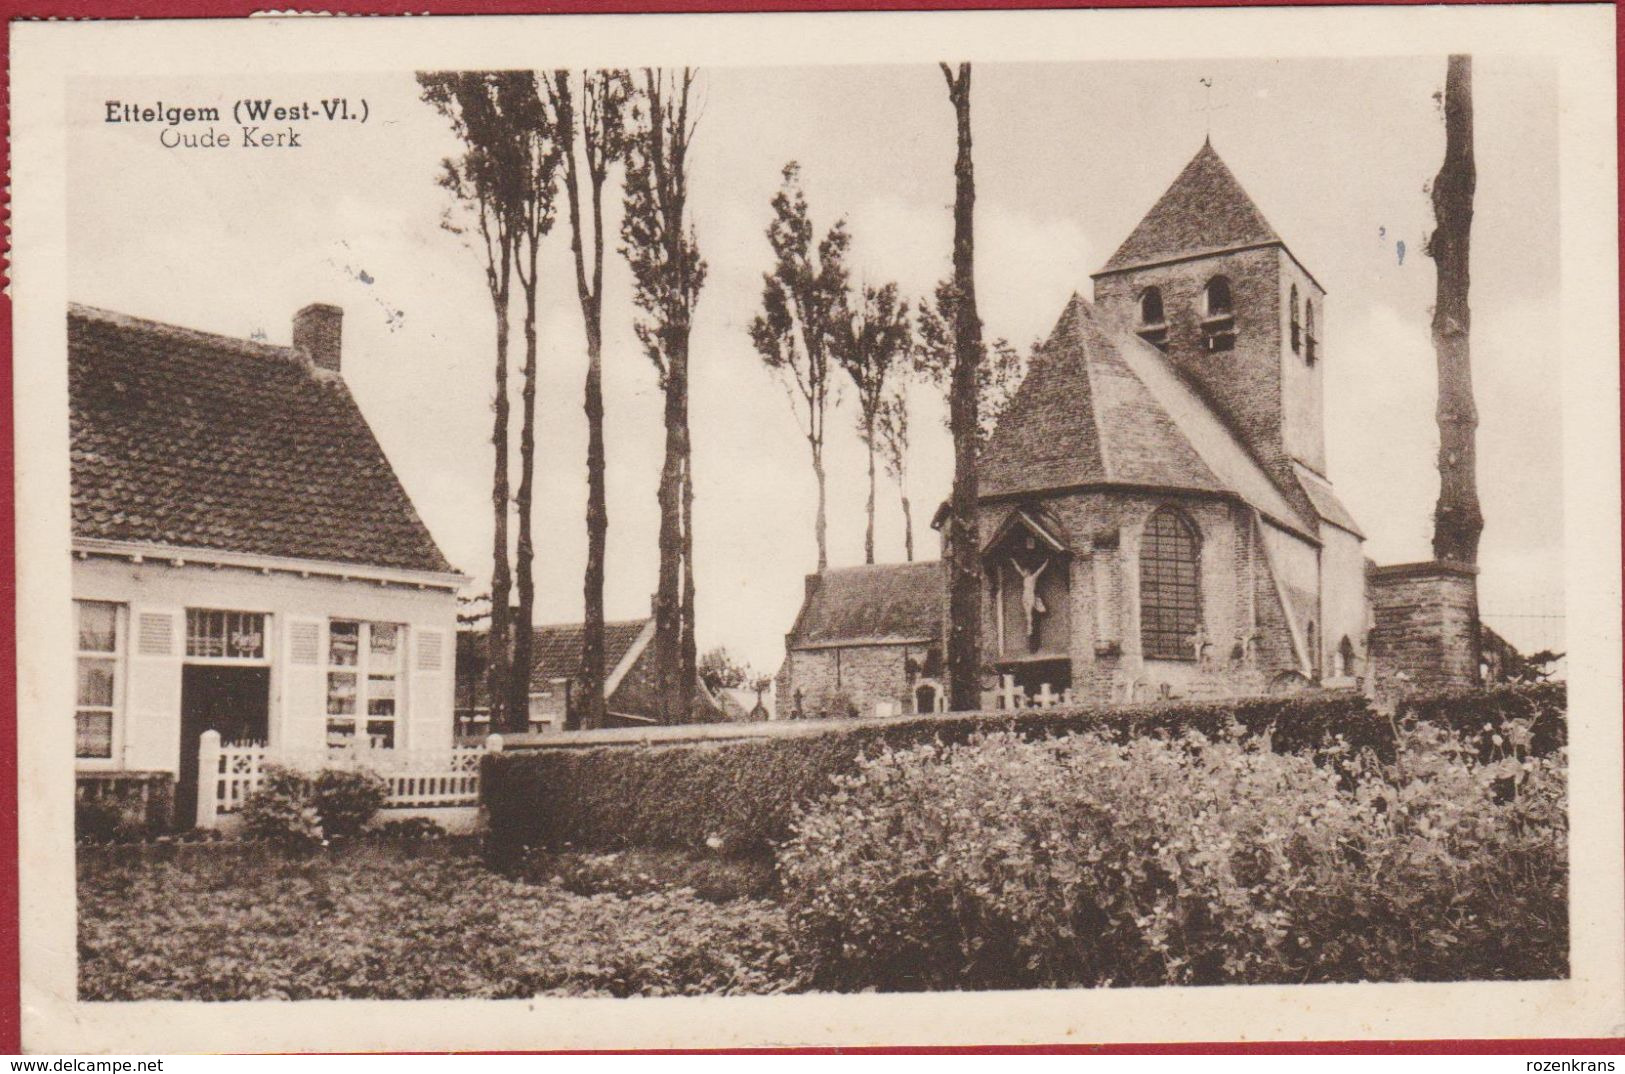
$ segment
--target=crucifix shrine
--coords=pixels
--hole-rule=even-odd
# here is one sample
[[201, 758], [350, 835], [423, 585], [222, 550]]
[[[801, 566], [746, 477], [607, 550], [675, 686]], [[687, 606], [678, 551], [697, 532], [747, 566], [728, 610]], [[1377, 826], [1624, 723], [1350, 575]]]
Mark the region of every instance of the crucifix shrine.
[[1047, 613], [1047, 609], [1037, 591], [1038, 583], [1044, 572], [1050, 566], [1050, 560], [1046, 556], [1035, 569], [1025, 570], [1017, 558], [1012, 557], [1008, 562], [1022, 579], [1021, 605], [1025, 616], [1026, 634], [1030, 645], [1035, 651], [1039, 646], [1038, 617]]

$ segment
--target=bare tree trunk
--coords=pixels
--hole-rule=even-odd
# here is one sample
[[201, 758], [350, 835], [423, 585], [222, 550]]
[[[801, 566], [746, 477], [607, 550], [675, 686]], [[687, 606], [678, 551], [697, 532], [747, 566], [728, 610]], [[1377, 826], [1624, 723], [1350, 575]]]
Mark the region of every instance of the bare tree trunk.
[[954, 220], [953, 268], [957, 298], [955, 324], [955, 358], [950, 387], [950, 423], [954, 444], [955, 468], [950, 501], [949, 534], [949, 633], [946, 656], [950, 707], [958, 712], [980, 707], [980, 622], [982, 581], [977, 516], [978, 368], [982, 358], [981, 325], [976, 306], [974, 278], [974, 179], [970, 112], [971, 64], [961, 63], [956, 75], [946, 64], [942, 64], [957, 122], [956, 189]]
[[812, 445], [812, 462], [817, 488], [817, 503], [815, 524], [817, 545], [817, 571], [822, 574], [828, 566], [827, 541], [826, 477], [822, 457], [822, 444], [815, 441]]
[[513, 625], [513, 654], [509, 685], [509, 719], [516, 730], [529, 731], [529, 688], [532, 659], [532, 626], [534, 615], [533, 546], [531, 513], [535, 462], [535, 429], [537, 373], [537, 347], [534, 244], [528, 253], [532, 263], [525, 295], [525, 316], [524, 327], [525, 350], [521, 399], [520, 478], [516, 496], [518, 523], [516, 568], [519, 610]]
[[905, 553], [906, 562], [914, 562], [914, 542], [910, 498], [905, 488], [900, 494], [901, 506], [904, 521]]
[[865, 538], [865, 564], [873, 564], [875, 560], [876, 473], [876, 454], [874, 421], [872, 417], [867, 421], [865, 440], [867, 451], [867, 464], [868, 494], [866, 507], [867, 513], [867, 522]]
[[694, 537], [692, 527], [693, 505], [692, 462], [692, 444], [687, 421], [687, 401], [685, 397], [684, 404], [684, 457], [682, 501], [683, 555], [681, 617], [682, 621], [681, 686], [683, 693], [685, 719], [691, 719], [697, 680], [697, 645], [695, 633]]
[[[577, 725], [590, 729], [605, 725], [604, 589], [608, 522], [604, 426], [605, 412], [602, 384], [602, 278], [604, 253], [602, 195], [607, 169], [608, 148], [597, 142], [598, 133], [589, 120], [583, 124], [583, 144], [587, 155], [591, 202], [592, 258], [589, 277], [575, 145], [576, 116], [569, 71], [555, 71], [552, 85], [558, 122], [565, 145], [565, 179], [579, 304], [582, 310], [588, 357], [583, 407], [588, 423], [587, 468], [588, 494], [585, 514], [588, 544], [583, 583], [584, 620], [578, 696], [573, 715]], [[599, 108], [611, 106], [600, 98]], [[586, 90], [590, 112], [591, 89]]]
[[582, 652], [580, 718], [582, 725], [588, 728], [602, 727], [605, 716], [604, 684], [605, 680], [604, 593], [607, 533], [608, 528], [601, 345], [598, 325], [594, 323], [588, 337], [588, 368], [586, 376], [584, 409], [588, 418], [589, 432], [587, 455], [588, 499], [586, 514], [588, 553], [583, 585], [585, 615]]
[[656, 658], [663, 723], [682, 723], [687, 708], [682, 681], [684, 647], [682, 593], [682, 568], [685, 539], [683, 529], [683, 493], [686, 452], [685, 416], [687, 392], [687, 374], [686, 347], [673, 346], [669, 355], [664, 410], [666, 432], [665, 453], [658, 494], [660, 512], [658, 585], [656, 599]]
[[511, 589], [508, 543], [508, 518], [510, 507], [508, 468], [509, 411], [507, 358], [509, 331], [506, 301], [500, 300], [495, 304], [497, 347], [495, 371], [496, 389], [492, 440], [495, 456], [492, 492], [493, 520], [493, 563], [491, 605], [491, 625], [488, 643], [488, 694], [492, 730], [504, 732], [516, 731], [509, 720]]
[[1445, 159], [1431, 189], [1436, 226], [1427, 248], [1437, 267], [1437, 292], [1431, 332], [1437, 360], [1440, 492], [1435, 511], [1434, 558], [1475, 565], [1483, 521], [1476, 486], [1476, 409], [1473, 397], [1470, 361], [1469, 252], [1476, 174], [1474, 160], [1470, 55], [1449, 56], [1444, 104], [1446, 133]]

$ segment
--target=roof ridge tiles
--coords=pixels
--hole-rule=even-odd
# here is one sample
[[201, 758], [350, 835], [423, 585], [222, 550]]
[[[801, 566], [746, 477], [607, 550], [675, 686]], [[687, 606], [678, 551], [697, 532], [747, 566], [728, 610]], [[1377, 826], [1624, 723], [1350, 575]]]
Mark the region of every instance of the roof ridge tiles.
[[97, 321], [118, 327], [146, 332], [153, 335], [178, 339], [219, 347], [227, 347], [255, 357], [273, 357], [302, 362], [308, 361], [292, 346], [267, 343], [136, 316], [71, 301], [68, 305], [70, 317]]

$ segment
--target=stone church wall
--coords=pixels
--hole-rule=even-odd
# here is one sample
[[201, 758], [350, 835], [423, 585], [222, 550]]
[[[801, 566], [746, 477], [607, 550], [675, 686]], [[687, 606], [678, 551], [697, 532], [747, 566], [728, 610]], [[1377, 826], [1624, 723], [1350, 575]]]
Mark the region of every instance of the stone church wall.
[[[1119, 492], [1087, 492], [1044, 498], [1042, 507], [1065, 528], [1061, 537], [1073, 551], [1070, 573], [1073, 688], [1091, 699], [1110, 699], [1134, 685], [1146, 696], [1155, 694], [1164, 682], [1181, 695], [1196, 689], [1197, 678], [1224, 672], [1252, 614], [1254, 600], [1249, 594], [1253, 552], [1237, 532], [1248, 517], [1248, 509], [1211, 498]], [[1198, 666], [1193, 648], [1191, 660], [1144, 660], [1139, 625], [1139, 535], [1151, 513], [1165, 504], [1179, 507], [1197, 528], [1201, 538], [1202, 622], [1211, 642], [1214, 668], [1205, 671]], [[983, 503], [979, 523], [984, 533], [994, 532], [1016, 503]], [[986, 659], [997, 663], [997, 649], [989, 644]], [[984, 603], [984, 616], [992, 616], [991, 599]], [[993, 631], [989, 625], [983, 634], [991, 643]]]

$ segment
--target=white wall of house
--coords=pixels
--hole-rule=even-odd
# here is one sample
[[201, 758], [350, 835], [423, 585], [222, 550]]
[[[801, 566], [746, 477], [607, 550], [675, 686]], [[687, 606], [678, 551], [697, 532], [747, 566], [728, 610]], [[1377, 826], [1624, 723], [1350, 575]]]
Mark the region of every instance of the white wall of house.
[[456, 599], [449, 583], [440, 588], [292, 572], [147, 559], [138, 563], [126, 557], [92, 555], [74, 558], [73, 595], [76, 600], [109, 602], [120, 607], [112, 757], [78, 759], [80, 770], [177, 771], [180, 754], [182, 674], [186, 662], [187, 608], [260, 613], [265, 614], [264, 664], [269, 667], [268, 743], [277, 750], [319, 751], [325, 748], [330, 622], [336, 619], [404, 625], [406, 634], [398, 663], [396, 749], [440, 749], [452, 746]]

